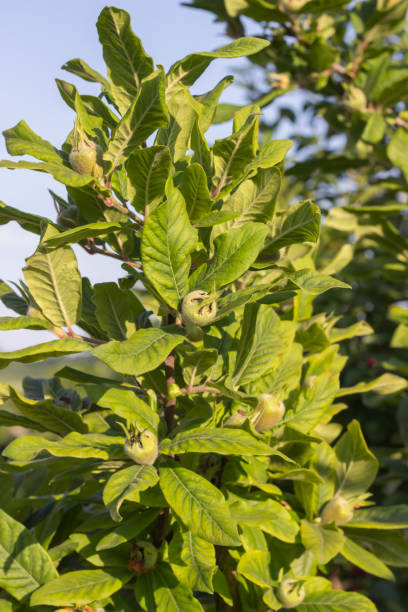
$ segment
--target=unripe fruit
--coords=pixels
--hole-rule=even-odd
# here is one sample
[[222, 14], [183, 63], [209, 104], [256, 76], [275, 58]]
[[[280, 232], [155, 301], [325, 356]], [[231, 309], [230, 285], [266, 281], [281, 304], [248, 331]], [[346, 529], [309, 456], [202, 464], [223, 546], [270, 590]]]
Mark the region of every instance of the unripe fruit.
[[182, 394], [181, 393], [180, 387], [177, 384], [173, 383], [174, 384], [170, 384], [167, 390], [167, 396], [172, 399], [177, 397]]
[[187, 326], [197, 326], [201, 327], [209, 324], [216, 317], [216, 305], [215, 301], [202, 304], [209, 296], [207, 292], [200, 290], [195, 290], [184, 297], [182, 304], [182, 315], [183, 323]]
[[146, 429], [145, 429], [136, 436], [126, 440], [124, 446], [124, 450], [128, 457], [136, 463], [144, 465], [152, 465], [156, 461], [158, 454], [158, 443], [157, 438], [153, 433]]
[[89, 144], [83, 141], [81, 141], [77, 146], [71, 150], [69, 157], [70, 164], [73, 169], [80, 174], [92, 175], [97, 161], [97, 154], [96, 147]]
[[350, 521], [353, 517], [353, 512], [354, 502], [351, 502], [339, 494], [326, 504], [321, 515], [321, 523], [329, 523], [334, 521], [337, 525], [341, 525]]
[[243, 423], [247, 418], [247, 414], [242, 410], [238, 410], [232, 414], [225, 422], [225, 425], [239, 425]]
[[255, 428], [259, 433], [270, 429], [278, 423], [280, 422], [285, 413], [285, 404], [275, 396], [271, 394], [261, 394], [258, 398], [258, 403], [255, 411], [251, 418]]
[[204, 335], [202, 328], [197, 325], [188, 325], [186, 329], [186, 335], [189, 340], [193, 342], [199, 342], [203, 339]]
[[137, 548], [142, 550], [143, 556], [144, 565], [146, 569], [150, 569], [154, 567], [157, 561], [158, 557], [158, 552], [156, 548], [150, 542], [146, 541], [138, 541], [137, 544]]
[[62, 207], [59, 212], [57, 218], [57, 224], [65, 228], [71, 228], [76, 226], [77, 220], [78, 210], [76, 205], [70, 203], [70, 205]]
[[308, 0], [283, 0], [283, 5], [289, 10], [297, 11], [302, 9], [305, 4], [306, 4]]
[[305, 588], [301, 583], [296, 580], [292, 579], [285, 579], [280, 585], [277, 590], [276, 594], [279, 601], [285, 608], [289, 609], [294, 608], [302, 603], [305, 597], [306, 593]]

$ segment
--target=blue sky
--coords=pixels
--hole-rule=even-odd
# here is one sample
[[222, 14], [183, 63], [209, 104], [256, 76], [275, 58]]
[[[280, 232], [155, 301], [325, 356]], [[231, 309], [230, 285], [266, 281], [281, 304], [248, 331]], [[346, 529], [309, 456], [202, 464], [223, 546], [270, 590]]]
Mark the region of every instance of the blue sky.
[[[0, 22], [3, 26], [0, 41], [0, 71], [2, 87], [0, 98], [0, 132], [12, 126], [22, 119], [37, 133], [57, 146], [61, 145], [73, 124], [73, 112], [60, 98], [54, 79], [59, 78], [75, 83], [81, 93], [98, 93], [96, 86], [85, 82], [60, 69], [65, 61], [79, 57], [102, 73], [106, 73], [95, 25], [98, 15], [106, 3], [100, 0], [69, 0], [65, 2], [53, 0], [0, 0]], [[212, 14], [183, 7], [178, 0], [122, 0], [117, 6], [130, 12], [133, 29], [142, 40], [147, 52], [167, 69], [175, 61], [192, 52], [211, 50], [230, 41], [224, 34], [224, 25], [213, 22]], [[49, 188], [64, 196], [64, 187], [47, 175], [28, 171], [11, 171], [0, 168], [0, 200], [11, 206], [55, 218]], [[0, 279], [17, 281], [20, 277], [25, 258], [31, 255], [37, 246], [38, 238], [26, 232], [13, 222], [0, 227]], [[93, 282], [115, 280], [121, 270], [116, 262], [96, 256], [91, 257], [77, 251], [81, 273], [90, 277]], [[215, 60], [197, 84], [195, 91], [203, 92], [213, 87], [222, 77], [245, 64], [246, 60]], [[47, 332], [14, 331], [0, 333], [0, 350], [12, 350], [35, 343], [52, 339]], [[243, 92], [233, 85], [224, 95], [225, 102], [244, 103]], [[0, 138], [0, 159], [8, 157], [3, 138]], [[13, 314], [1, 307], [0, 315]]]

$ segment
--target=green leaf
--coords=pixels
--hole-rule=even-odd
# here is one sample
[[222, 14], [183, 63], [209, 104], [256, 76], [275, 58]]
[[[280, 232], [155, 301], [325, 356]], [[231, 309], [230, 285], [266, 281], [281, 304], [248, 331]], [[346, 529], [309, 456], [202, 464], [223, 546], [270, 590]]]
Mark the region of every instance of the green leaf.
[[407, 380], [396, 375], [387, 373], [380, 376], [372, 381], [366, 383], [362, 382], [358, 383], [352, 387], [346, 388], [342, 388], [337, 395], [339, 397], [356, 393], [364, 393], [372, 390], [380, 395], [386, 395], [399, 392], [407, 388], [408, 384]]
[[0, 509], [0, 587], [18, 600], [23, 599], [43, 584], [54, 578], [57, 574], [53, 563], [45, 549], [39, 544], [31, 533], [20, 523]]
[[[170, 119], [168, 127], [159, 130], [156, 140], [156, 144], [163, 145], [167, 145], [170, 150], [174, 163], [181, 160], [185, 155], [193, 135], [193, 131], [197, 125], [198, 120], [201, 109], [199, 105], [186, 87], [178, 84], [176, 88], [170, 93], [166, 91], [166, 101]], [[196, 132], [195, 136], [197, 142], [198, 136], [196, 127]], [[204, 148], [207, 146], [205, 142], [201, 143]]]
[[193, 223], [209, 214], [212, 207], [212, 202], [209, 191], [207, 182], [207, 177], [204, 170], [201, 165], [197, 163], [193, 163], [183, 172], [179, 188], [186, 202], [187, 212], [190, 219]]
[[231, 230], [218, 236], [214, 241], [215, 255], [196, 282], [198, 288], [210, 290], [220, 287], [232, 282], [241, 276], [251, 265], [255, 260], [263, 244], [268, 231], [265, 225], [258, 223], [246, 223], [243, 227], [237, 228]]
[[81, 187], [94, 182], [94, 178], [92, 176], [84, 174], [79, 174], [67, 166], [51, 162], [43, 162], [45, 163], [24, 161], [13, 162], [8, 160], [2, 160], [0, 163], [0, 168], [2, 167], [10, 169], [27, 169], [51, 174], [56, 180], [70, 187]]
[[124, 374], [129, 374], [136, 376], [153, 370], [160, 365], [177, 345], [184, 341], [184, 336], [173, 334], [169, 334], [160, 329], [155, 328], [139, 329], [133, 336], [132, 339], [121, 342], [116, 341], [112, 341], [95, 348], [91, 350], [92, 354], [117, 372]]
[[139, 428], [149, 428], [153, 433], [157, 433], [157, 429], [160, 421], [159, 416], [149, 405], [136, 395], [134, 391], [110, 388], [98, 399], [98, 405], [104, 408], [109, 408], [115, 414], [132, 424], [138, 424]]
[[35, 330], [42, 329], [52, 329], [52, 324], [44, 319], [33, 317], [28, 316], [12, 317], [4, 316], [6, 317], [0, 317], [0, 330], [10, 330], [31, 329]]
[[274, 311], [269, 305], [255, 304], [248, 304], [245, 308], [241, 334], [232, 380], [235, 387], [243, 385], [253, 380], [259, 379], [265, 373], [277, 366], [280, 358], [293, 340], [295, 329], [291, 322], [281, 322]]
[[182, 522], [195, 534], [211, 543], [227, 546], [239, 546], [240, 542], [235, 523], [231, 516], [223, 494], [213, 485], [200, 475], [184, 468], [178, 467], [174, 468], [166, 467], [159, 469], [160, 475], [160, 486], [167, 501]]
[[230, 210], [240, 215], [230, 224], [233, 227], [242, 225], [248, 222], [254, 222], [265, 223], [273, 218], [281, 182], [281, 172], [276, 168], [270, 168], [263, 171], [258, 172], [254, 178], [248, 179], [241, 183], [236, 190], [230, 197], [223, 206], [223, 211]]
[[132, 514], [130, 518], [126, 520], [118, 527], [100, 539], [96, 547], [96, 551], [108, 550], [114, 548], [132, 540], [138, 536], [143, 531], [156, 519], [160, 511], [159, 509], [151, 509], [149, 510]]
[[6, 141], [6, 145], [8, 153], [13, 156], [26, 155], [30, 155], [45, 162], [53, 162], [61, 165], [64, 158], [63, 153], [54, 148], [52, 144], [35, 134], [24, 121], [20, 121], [17, 125], [3, 132]]
[[[159, 479], [157, 471], [153, 466], [147, 465], [135, 465], [115, 472], [108, 480], [103, 491], [103, 500], [110, 513], [113, 520], [120, 521], [122, 518], [119, 512], [121, 505], [125, 500], [134, 501], [139, 501], [138, 493], [147, 489], [155, 485]], [[135, 492], [137, 494], [135, 499], [134, 497]]]
[[121, 224], [109, 222], [97, 222], [73, 228], [51, 236], [42, 242], [42, 247], [48, 248], [61, 247], [68, 244], [78, 243], [83, 240], [93, 237], [106, 236], [113, 232], [113, 231], [121, 229]]
[[164, 99], [164, 74], [162, 69], [154, 72], [142, 82], [141, 90], [116, 128], [107, 150], [104, 154], [104, 159], [111, 162], [113, 168], [123, 162], [157, 129], [167, 125], [169, 118]]
[[306, 582], [306, 596], [302, 603], [296, 607], [297, 612], [357, 612], [377, 612], [376, 606], [366, 597], [356, 592], [337, 590], [332, 590], [330, 582], [322, 578], [312, 578]]
[[389, 569], [376, 555], [368, 551], [357, 544], [352, 540], [346, 537], [341, 553], [349, 562], [369, 573], [384, 579], [387, 580], [395, 580], [393, 573]]
[[125, 340], [136, 332], [136, 325], [135, 321], [137, 317], [143, 310], [136, 297], [131, 292], [120, 289], [115, 282], [94, 284], [93, 301], [96, 307], [95, 314], [100, 328], [105, 331], [109, 338], [120, 340]]
[[360, 426], [358, 422], [354, 419], [349, 425], [346, 432], [336, 444], [334, 448], [338, 462], [336, 463], [337, 485], [337, 492], [347, 497], [357, 496], [368, 489], [375, 479], [378, 469], [378, 463], [375, 457], [368, 448], [362, 434]]
[[362, 139], [366, 142], [371, 144], [375, 144], [381, 141], [384, 135], [386, 127], [386, 122], [383, 115], [380, 113], [372, 113], [369, 118], [365, 126], [364, 130], [362, 134]]
[[218, 106], [218, 102], [221, 95], [226, 88], [232, 84], [234, 80], [234, 76], [226, 76], [210, 91], [204, 94], [196, 96], [197, 101], [203, 106], [200, 121], [203, 133], [207, 131], [213, 122]]
[[299, 530], [299, 526], [297, 522], [291, 515], [288, 510], [275, 500], [260, 501], [245, 499], [239, 499], [234, 497], [230, 507], [231, 514], [240, 525], [259, 527], [263, 531], [284, 542], [294, 543]]
[[247, 168], [247, 172], [254, 171], [260, 168], [269, 168], [278, 164], [283, 161], [288, 151], [294, 144], [292, 140], [276, 140], [270, 142], [263, 146], [257, 154], [254, 160], [249, 163]]
[[188, 530], [180, 529], [173, 535], [169, 548], [169, 560], [173, 571], [180, 582], [193, 591], [200, 591], [209, 593], [213, 593], [212, 578], [217, 568], [216, 564], [215, 551], [214, 545], [199, 537], [195, 534]]
[[127, 175], [127, 189], [128, 197], [135, 209], [144, 214], [153, 211], [162, 200], [165, 193], [165, 185], [170, 173], [171, 165], [171, 156], [168, 147], [164, 146], [155, 146], [138, 150], [132, 154], [126, 163]]
[[152, 574], [152, 578], [154, 589], [154, 598], [157, 610], [162, 610], [168, 612], [183, 612], [188, 610], [190, 612], [203, 612], [203, 608], [188, 588], [179, 583], [168, 565], [164, 563], [159, 563], [155, 568]]
[[49, 221], [42, 217], [21, 211], [9, 206], [0, 201], [0, 224], [2, 225], [10, 222], [11, 221], [15, 221], [25, 230], [38, 234], [42, 233], [42, 223]]
[[176, 454], [195, 452], [198, 453], [217, 453], [225, 455], [260, 455], [273, 455], [276, 451], [263, 442], [258, 440], [242, 429], [235, 429], [234, 428], [195, 428], [178, 434], [172, 439], [166, 439], [161, 442], [160, 447], [160, 452], [171, 455]]
[[102, 11], [97, 22], [97, 27], [100, 41], [103, 47], [103, 56], [108, 68], [108, 75], [112, 85], [110, 91], [121, 113], [124, 114], [138, 93], [142, 80], [153, 72], [153, 60], [146, 54], [139, 38], [133, 33], [130, 23], [130, 16], [126, 11], [113, 7], [106, 6]]
[[220, 320], [232, 312], [236, 312], [239, 308], [249, 302], [253, 302], [258, 300], [265, 296], [269, 291], [269, 285], [263, 284], [253, 285], [247, 288], [238, 290], [230, 293], [218, 299], [217, 300], [217, 309], [214, 321]]
[[105, 599], [120, 589], [131, 579], [132, 575], [130, 572], [113, 569], [107, 571], [99, 570], [84, 570], [68, 572], [49, 582], [45, 585], [37, 590], [31, 597], [30, 602], [31, 606], [46, 605], [57, 605], [61, 606], [66, 605], [81, 606], [99, 600]]
[[41, 247], [37, 252], [26, 260], [26, 265], [23, 271], [30, 292], [44, 315], [56, 326], [65, 326], [69, 328], [80, 319], [81, 313], [82, 281], [78, 269], [76, 256], [70, 247], [61, 247], [52, 251], [42, 251]]
[[188, 56], [172, 65], [168, 74], [168, 86], [167, 90], [169, 91], [179, 83], [189, 86], [195, 82], [213, 60], [217, 58], [234, 58], [248, 56], [259, 52], [270, 44], [268, 41], [253, 37], [245, 37], [223, 46], [212, 52], [207, 52], [195, 53]]
[[124, 459], [125, 455], [123, 450], [124, 438], [119, 436], [113, 436], [102, 434], [82, 434], [74, 432], [69, 434], [62, 439], [57, 441], [47, 439], [40, 436], [22, 436], [12, 441], [3, 452], [3, 455], [17, 462], [30, 462], [43, 450], [56, 457], [70, 457], [80, 459], [87, 459], [91, 458], [107, 460], [118, 459]]
[[214, 173], [213, 182], [215, 187], [214, 194], [218, 196], [223, 189], [228, 185], [234, 184], [237, 179], [241, 180], [245, 175], [245, 171], [250, 161], [254, 160], [258, 144], [258, 130], [259, 116], [256, 114], [250, 116], [244, 125], [235, 133], [223, 139], [216, 140], [213, 147], [214, 159]]
[[357, 527], [367, 529], [403, 529], [408, 527], [408, 505], [394, 505], [396, 506], [372, 507], [358, 510], [354, 512], [353, 519], [346, 525], [352, 527]]
[[326, 564], [338, 554], [342, 549], [345, 542], [345, 538], [341, 531], [334, 526], [328, 525], [323, 525], [312, 522], [306, 520], [302, 520], [301, 525], [301, 537], [302, 543], [306, 550], [310, 550], [313, 554], [319, 564]]
[[405, 177], [406, 181], [408, 181], [408, 161], [406, 156], [406, 152], [408, 144], [408, 131], [404, 128], [398, 128], [394, 133], [387, 147], [387, 154], [390, 160], [397, 168], [401, 169]]
[[[94, 116], [102, 118], [106, 125], [112, 129], [115, 128], [119, 120], [116, 114], [98, 97], [90, 95], [81, 95], [81, 99], [83, 106], [88, 114]], [[70, 83], [59, 79], [55, 79], [61, 96], [68, 106], [74, 110], [75, 110], [75, 101], [77, 93], [76, 87]]]
[[240, 558], [237, 568], [237, 572], [252, 582], [263, 588], [267, 588], [272, 586], [273, 580], [270, 573], [269, 568], [271, 561], [271, 553], [259, 550], [252, 550], [250, 551], [246, 551]]
[[48, 342], [10, 352], [0, 352], [0, 369], [7, 367], [11, 362], [15, 361], [23, 363], [30, 363], [54, 357], [60, 357], [71, 354], [87, 351], [92, 347], [86, 343], [81, 341], [68, 339], [61, 339]]
[[395, 531], [376, 529], [367, 529], [349, 528], [346, 524], [346, 534], [359, 543], [368, 547], [378, 559], [389, 565], [397, 567], [408, 567], [408, 543], [401, 531]]
[[79, 58], [75, 58], [64, 63], [61, 69], [71, 73], [89, 82], [96, 83], [100, 83], [107, 88], [109, 85], [108, 81], [98, 72], [92, 68], [83, 60]]
[[288, 215], [284, 217], [283, 223], [275, 232], [271, 240], [267, 242], [267, 245], [261, 254], [261, 258], [271, 254], [286, 246], [293, 244], [307, 242], [316, 242], [319, 236], [320, 222], [320, 209], [309, 201], [298, 204], [291, 208]]
[[288, 275], [292, 283], [301, 290], [312, 295], [319, 295], [331, 289], [338, 288], [351, 289], [350, 285], [347, 284], [332, 277], [315, 271], [310, 269], [302, 269], [292, 274]]
[[14, 404], [25, 417], [38, 422], [50, 431], [61, 435], [65, 435], [73, 431], [77, 431], [81, 433], [85, 433], [89, 430], [80, 415], [69, 408], [62, 408], [49, 399], [37, 402], [26, 398], [17, 393], [14, 389], [10, 388], [10, 398]]
[[142, 261], [145, 274], [152, 284], [169, 305], [176, 309], [180, 300], [188, 293], [188, 278], [191, 262], [190, 253], [195, 248], [197, 240], [197, 232], [190, 224], [186, 210], [184, 199], [179, 191], [169, 182], [167, 190], [167, 201], [159, 206], [149, 214], [145, 222], [142, 237]]

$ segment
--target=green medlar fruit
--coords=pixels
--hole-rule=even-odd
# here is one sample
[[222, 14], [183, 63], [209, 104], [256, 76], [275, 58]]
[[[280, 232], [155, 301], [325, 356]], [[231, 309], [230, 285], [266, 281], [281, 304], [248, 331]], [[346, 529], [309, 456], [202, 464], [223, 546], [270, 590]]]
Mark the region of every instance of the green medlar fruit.
[[305, 588], [302, 583], [294, 579], [287, 578], [283, 581], [278, 588], [276, 594], [279, 601], [285, 608], [289, 609], [294, 608], [302, 603], [305, 597], [306, 593]]
[[144, 465], [152, 465], [156, 461], [158, 454], [158, 444], [157, 437], [152, 432], [146, 429], [136, 435], [132, 435], [131, 438], [126, 440], [124, 446], [124, 450], [128, 457], [136, 463]]
[[183, 322], [187, 327], [192, 326], [196, 326], [201, 327], [210, 324], [214, 319], [216, 315], [216, 305], [215, 301], [208, 301], [209, 295], [207, 292], [200, 290], [195, 290], [184, 297], [182, 304], [182, 316]]
[[251, 418], [252, 421], [255, 428], [259, 433], [270, 429], [278, 423], [280, 422], [285, 413], [285, 404], [274, 395], [265, 393], [258, 396], [258, 404]]
[[337, 525], [341, 525], [347, 523], [353, 518], [354, 508], [354, 503], [340, 495], [337, 495], [326, 504], [321, 515], [321, 523], [329, 523], [334, 521]]

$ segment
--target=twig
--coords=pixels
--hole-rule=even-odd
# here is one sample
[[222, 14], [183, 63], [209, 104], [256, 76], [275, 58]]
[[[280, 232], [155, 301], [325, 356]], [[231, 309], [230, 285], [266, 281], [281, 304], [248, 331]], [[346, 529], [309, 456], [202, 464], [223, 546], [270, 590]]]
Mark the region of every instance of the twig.
[[182, 395], [187, 395], [197, 393], [212, 393], [218, 395], [221, 393], [217, 388], [214, 388], [210, 386], [204, 384], [193, 387], [195, 386], [189, 387], [191, 386], [181, 389], [180, 390]]

